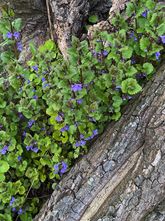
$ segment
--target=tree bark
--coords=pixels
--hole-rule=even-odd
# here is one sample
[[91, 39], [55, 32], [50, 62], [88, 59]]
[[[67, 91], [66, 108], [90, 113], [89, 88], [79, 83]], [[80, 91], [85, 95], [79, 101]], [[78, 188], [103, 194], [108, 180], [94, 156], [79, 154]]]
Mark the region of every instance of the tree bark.
[[48, 0], [51, 14], [47, 15], [46, 0], [34, 0], [36, 1], [28, 0], [9, 0], [15, 11], [16, 16], [22, 18], [25, 24], [25, 28], [23, 32], [29, 35], [33, 33], [33, 39], [34, 37], [34, 32], [39, 34], [37, 31], [41, 32], [41, 30], [45, 31], [48, 26], [47, 18], [50, 17], [54, 34], [53, 36], [57, 41], [60, 50], [65, 58], [67, 57], [67, 50], [71, 45], [71, 37], [74, 35], [80, 37], [83, 26], [83, 24], [90, 12], [90, 11], [95, 12], [99, 14], [107, 13], [109, 11], [111, 4], [111, 0], [101, 0], [103, 1], [97, 0]]
[[[157, 221], [165, 219], [165, 213], [159, 211], [158, 215], [156, 212], [165, 201], [165, 139], [164, 135], [165, 129], [165, 93], [164, 89], [165, 81], [165, 65], [163, 65], [152, 81], [148, 82], [141, 95], [128, 106], [122, 118], [116, 123], [111, 123], [106, 130], [96, 142], [92, 146], [88, 154], [81, 159], [70, 171], [59, 184], [57, 188], [53, 193], [51, 198], [44, 206], [34, 221], [88, 221], [105, 220], [99, 218], [106, 216], [106, 220], [121, 221], [149, 221], [153, 220]], [[151, 215], [157, 217], [154, 219], [149, 218]]]

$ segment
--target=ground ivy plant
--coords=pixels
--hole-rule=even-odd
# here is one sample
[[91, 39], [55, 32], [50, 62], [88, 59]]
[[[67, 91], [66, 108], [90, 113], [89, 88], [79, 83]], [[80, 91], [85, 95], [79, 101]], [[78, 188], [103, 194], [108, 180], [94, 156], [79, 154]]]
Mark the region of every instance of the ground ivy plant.
[[96, 32], [94, 39], [90, 41], [86, 40], [81, 41], [73, 36], [72, 46], [68, 52], [68, 60], [64, 60], [53, 40], [48, 40], [37, 49], [34, 44], [30, 43], [31, 58], [27, 63], [22, 65], [19, 60], [19, 55], [23, 49], [21, 38], [21, 19], [15, 19], [12, 9], [7, 8], [3, 9], [0, 24], [1, 41], [0, 46], [1, 53], [0, 58], [0, 220], [7, 221], [15, 220], [30, 221], [38, 211], [39, 207], [55, 187], [58, 181], [74, 162], [77, 157], [86, 153], [90, 144], [104, 128], [107, 122], [120, 119], [121, 113], [121, 107], [142, 91], [143, 84], [151, 78], [164, 55], [165, 31], [164, 13], [161, 5], [154, 0], [142, 0], [129, 2], [123, 15], [118, 14], [110, 21], [114, 32]]

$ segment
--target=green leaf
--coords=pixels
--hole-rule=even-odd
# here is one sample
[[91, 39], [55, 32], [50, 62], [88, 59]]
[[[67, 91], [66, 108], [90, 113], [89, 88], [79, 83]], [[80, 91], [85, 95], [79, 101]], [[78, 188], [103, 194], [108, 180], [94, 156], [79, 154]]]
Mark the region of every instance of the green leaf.
[[161, 24], [157, 27], [157, 32], [159, 36], [164, 35], [165, 33], [165, 22]]
[[137, 80], [132, 78], [129, 78], [123, 81], [122, 82], [121, 87], [122, 85], [122, 91], [123, 93], [127, 93], [131, 95], [132, 95], [136, 94], [142, 90], [142, 87], [138, 84]]
[[132, 66], [128, 68], [126, 72], [126, 76], [130, 77], [134, 76], [137, 72], [137, 69], [134, 67]]
[[147, 49], [150, 44], [150, 42], [149, 38], [142, 37], [140, 40], [140, 49], [144, 51]]
[[146, 4], [147, 8], [150, 10], [154, 9], [155, 5], [155, 2], [152, 0], [147, 0], [145, 4]]
[[111, 119], [116, 121], [120, 119], [121, 115], [121, 112], [117, 112], [113, 114], [111, 118]]
[[0, 56], [1, 59], [4, 64], [6, 64], [11, 61], [12, 54], [8, 51], [4, 51], [6, 52], [2, 52]]
[[20, 195], [23, 195], [26, 191], [24, 186], [21, 186], [18, 191]]
[[47, 40], [44, 44], [39, 47], [39, 52], [44, 53], [42, 52], [51, 51], [54, 49], [55, 45], [54, 40], [53, 42], [50, 38], [49, 40]]
[[124, 59], [128, 59], [132, 57], [133, 49], [130, 47], [127, 46], [119, 50], [122, 52], [122, 56]]
[[150, 74], [154, 71], [154, 68], [152, 64], [150, 63], [144, 63], [143, 65], [144, 71], [145, 73]]
[[0, 98], [0, 109], [4, 109], [5, 108], [7, 103], [6, 104], [6, 100], [5, 102], [4, 100]]
[[20, 18], [15, 19], [12, 23], [12, 24], [16, 31], [20, 31], [22, 24], [22, 19]]
[[94, 23], [93, 24], [98, 22], [98, 20], [99, 20], [97, 15], [91, 15], [88, 20], [89, 20], [90, 23]]
[[134, 10], [135, 8], [133, 3], [132, 2], [128, 2], [130, 3], [127, 3], [126, 13], [128, 17], [129, 16], [130, 17], [134, 12]]
[[2, 182], [6, 179], [5, 178], [4, 174], [0, 174], [0, 182]]
[[0, 160], [0, 174], [6, 173], [9, 169], [10, 168], [8, 163], [6, 161]]

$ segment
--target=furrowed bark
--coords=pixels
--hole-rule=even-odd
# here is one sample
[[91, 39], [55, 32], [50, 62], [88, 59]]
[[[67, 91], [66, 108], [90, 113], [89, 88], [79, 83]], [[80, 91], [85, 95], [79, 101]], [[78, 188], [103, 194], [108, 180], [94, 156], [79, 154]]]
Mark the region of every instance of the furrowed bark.
[[[141, 95], [128, 106], [121, 119], [116, 123], [111, 123], [105, 131], [92, 146], [88, 154], [81, 159], [70, 171], [59, 184], [57, 188], [53, 193], [51, 198], [44, 206], [34, 221], [97, 221], [106, 216], [106, 220], [121, 221], [142, 221], [155, 220], [149, 218], [150, 214], [154, 216], [155, 211], [157, 211], [165, 199], [165, 139], [164, 135], [165, 129], [165, 93], [164, 89], [165, 81], [165, 65], [163, 65], [152, 81], [148, 82]], [[163, 219], [165, 219], [165, 213], [163, 215]], [[155, 217], [159, 215], [155, 214]]]

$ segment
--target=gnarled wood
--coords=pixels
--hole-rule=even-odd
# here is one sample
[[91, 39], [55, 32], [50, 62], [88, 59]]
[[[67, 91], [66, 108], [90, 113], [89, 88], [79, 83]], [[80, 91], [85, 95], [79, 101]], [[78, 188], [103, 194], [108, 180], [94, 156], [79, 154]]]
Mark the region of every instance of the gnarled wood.
[[95, 221], [106, 215], [106, 219], [116, 221], [137, 221], [148, 220], [148, 214], [153, 213], [155, 208], [165, 199], [165, 139], [164, 135], [165, 129], [165, 93], [164, 89], [165, 81], [165, 65], [158, 71], [153, 81], [148, 83], [140, 96], [129, 106], [121, 119], [116, 123], [111, 123], [103, 134], [94, 144], [91, 148], [87, 156], [84, 156], [71, 170], [59, 184], [57, 189], [53, 193], [51, 198], [44, 206], [34, 221]]

